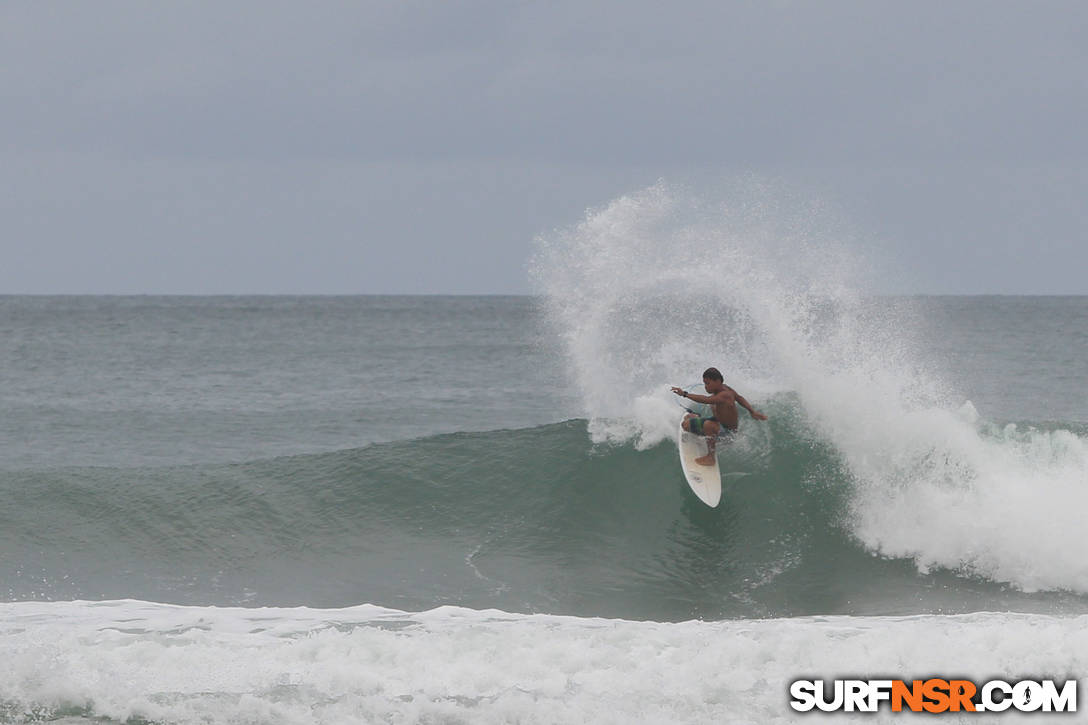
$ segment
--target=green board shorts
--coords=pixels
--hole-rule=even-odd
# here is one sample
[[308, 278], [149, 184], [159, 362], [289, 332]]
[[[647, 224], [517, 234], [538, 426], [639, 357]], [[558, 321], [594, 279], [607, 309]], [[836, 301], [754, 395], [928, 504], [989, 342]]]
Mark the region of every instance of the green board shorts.
[[[716, 417], [701, 417], [698, 416], [688, 419], [691, 433], [698, 435], [705, 435], [704, 430], [704, 426], [707, 421], [719, 422]], [[736, 430], [722, 425], [717, 436], [719, 439], [730, 437], [736, 434]]]

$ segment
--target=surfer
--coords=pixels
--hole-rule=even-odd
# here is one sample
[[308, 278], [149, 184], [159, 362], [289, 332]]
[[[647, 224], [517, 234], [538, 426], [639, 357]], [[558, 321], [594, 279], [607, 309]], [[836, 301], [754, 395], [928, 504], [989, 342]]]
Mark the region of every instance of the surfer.
[[672, 392], [698, 403], [711, 405], [714, 415], [710, 417], [702, 417], [692, 414], [686, 416], [682, 423], [683, 430], [699, 435], [705, 435], [708, 447], [708, 455], [694, 459], [696, 463], [707, 466], [714, 465], [715, 457], [715, 447], [718, 436], [724, 432], [731, 436], [736, 433], [738, 426], [738, 412], [736, 407], [738, 403], [748, 411], [752, 417], [758, 420], [767, 420], [767, 416], [753, 408], [737, 391], [724, 384], [723, 375], [715, 368], [711, 367], [704, 372], [702, 377], [707, 396], [692, 394], [679, 387], [671, 387]]

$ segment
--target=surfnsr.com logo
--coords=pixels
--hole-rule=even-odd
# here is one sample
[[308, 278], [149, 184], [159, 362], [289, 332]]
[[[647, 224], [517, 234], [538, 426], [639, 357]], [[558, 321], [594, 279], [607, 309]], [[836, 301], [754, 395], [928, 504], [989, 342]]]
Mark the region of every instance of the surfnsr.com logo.
[[992, 680], [979, 684], [969, 680], [932, 677], [924, 680], [875, 679], [797, 680], [790, 684], [790, 706], [797, 712], [821, 711], [826, 712], [876, 712], [886, 704], [894, 712], [906, 711], [931, 713], [962, 712], [1003, 712], [1011, 709], [1022, 712], [1077, 712], [1077, 680], [1068, 680], [1059, 686], [1055, 680], [1022, 680], [1015, 682]]

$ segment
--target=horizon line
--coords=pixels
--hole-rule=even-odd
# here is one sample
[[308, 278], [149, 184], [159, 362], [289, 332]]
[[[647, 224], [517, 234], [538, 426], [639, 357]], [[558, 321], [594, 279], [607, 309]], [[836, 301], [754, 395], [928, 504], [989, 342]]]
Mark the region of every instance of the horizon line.
[[[532, 298], [547, 297], [544, 293], [482, 292], [236, 292], [46, 292], [0, 292], [0, 298], [27, 297], [90, 297], [113, 298], [164, 297], [211, 298], [247, 298], [334, 297], [344, 298], [349, 297], [519, 297]], [[861, 295], [867, 297], [1087, 297], [1088, 292], [875, 292]]]

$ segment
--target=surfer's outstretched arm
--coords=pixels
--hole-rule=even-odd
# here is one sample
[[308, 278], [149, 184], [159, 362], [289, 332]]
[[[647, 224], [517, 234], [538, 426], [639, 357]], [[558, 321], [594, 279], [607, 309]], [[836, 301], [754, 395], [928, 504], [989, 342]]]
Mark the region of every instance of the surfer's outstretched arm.
[[694, 402], [699, 403], [712, 405], [724, 401], [725, 397], [722, 393], [718, 393], [712, 396], [701, 395], [687, 392], [679, 388], [673, 388], [673, 392]]
[[758, 420], [767, 420], [767, 416], [753, 408], [744, 397], [737, 393], [736, 394], [736, 402], [749, 411], [752, 417]]

